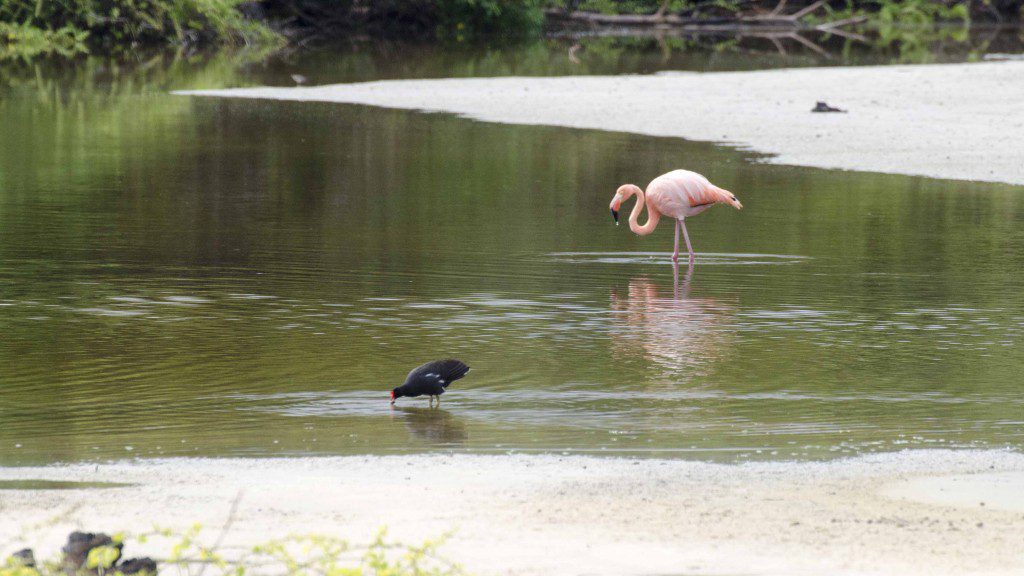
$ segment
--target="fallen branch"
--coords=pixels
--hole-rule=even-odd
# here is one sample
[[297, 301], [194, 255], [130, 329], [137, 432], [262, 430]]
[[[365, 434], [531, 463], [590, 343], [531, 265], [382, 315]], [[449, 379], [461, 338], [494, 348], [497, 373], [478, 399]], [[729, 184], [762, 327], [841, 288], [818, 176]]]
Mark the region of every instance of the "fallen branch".
[[793, 14], [787, 17], [795, 21], [812, 12], [818, 8], [825, 4], [825, 0], [818, 0], [818, 1], [808, 6]]
[[829, 53], [813, 42], [803, 37], [797, 33], [793, 33], [785, 37], [791, 38], [816, 52], [827, 59], [831, 59], [832, 57]]
[[[655, 14], [606, 14], [594, 12], [578, 11], [568, 12], [556, 9], [549, 9], [544, 12], [550, 20], [577, 22], [595, 26], [646, 27], [667, 27], [676, 28], [683, 27], [692, 29], [707, 28], [725, 29], [749, 27], [778, 28], [809, 28], [799, 21], [824, 5], [827, 0], [818, 0], [792, 14], [782, 14], [782, 10], [786, 7], [788, 0], [780, 0], [777, 6], [769, 13], [759, 15], [705, 18], [695, 17], [685, 17], [678, 14], [665, 14], [661, 8]], [[813, 28], [823, 30], [863, 22], [866, 18], [860, 16], [823, 24]], [[683, 13], [693, 13], [692, 9]], [[714, 5], [714, 2], [702, 4]], [[662, 9], [667, 5], [662, 3]]]
[[569, 20], [593, 24], [622, 25], [649, 25], [670, 24], [677, 25], [698, 23], [701, 19], [689, 18], [683, 18], [675, 14], [669, 14], [637, 15], [633, 14], [615, 15], [581, 11], [567, 12], [555, 9], [549, 9], [545, 11], [547, 18]]
[[823, 31], [831, 30], [848, 25], [861, 23], [867, 21], [867, 16], [857, 16], [841, 20], [821, 24], [815, 27], [815, 29]]
[[788, 0], [780, 0], [780, 1], [776, 8], [769, 13], [769, 17], [775, 17], [779, 15], [782, 11], [786, 5]]

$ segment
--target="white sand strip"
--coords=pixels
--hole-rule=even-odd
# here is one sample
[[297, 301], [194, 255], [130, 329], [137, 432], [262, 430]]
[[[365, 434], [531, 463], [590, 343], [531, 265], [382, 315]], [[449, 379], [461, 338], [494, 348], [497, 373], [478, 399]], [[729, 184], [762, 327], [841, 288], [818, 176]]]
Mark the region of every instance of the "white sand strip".
[[[274, 459], [185, 459], [29, 468], [0, 468], [0, 477], [132, 482], [138, 486], [105, 490], [0, 491], [0, 553], [31, 544], [40, 554], [53, 553], [71, 528], [144, 531], [156, 523], [183, 529], [197, 521], [211, 527], [211, 542], [238, 491], [244, 491], [236, 522], [226, 541], [229, 545], [250, 544], [292, 533], [322, 533], [366, 541], [378, 526], [387, 525], [394, 536], [413, 543], [455, 528], [456, 534], [443, 551], [476, 574], [727, 574], [844, 575], [848, 574], [937, 575], [1018, 575], [1024, 573], [1024, 514], [990, 489], [994, 484], [1018, 496], [1024, 489], [1024, 454], [1002, 451], [921, 450], [818, 463], [755, 463], [728, 465], [672, 460], [599, 459], [590, 457], [445, 455]], [[961, 489], [948, 500], [940, 489], [949, 475]], [[155, 552], [149, 544], [132, 546], [128, 553]]]
[[[963, 64], [791, 69], [727, 73], [666, 73], [650, 76], [592, 76], [541, 78], [522, 77], [393, 81], [292, 88], [254, 88], [180, 92], [192, 95], [349, 103], [453, 113], [484, 121], [597, 129], [725, 143], [775, 155], [769, 161], [773, 163], [1020, 184], [1024, 184], [1024, 61]], [[848, 110], [848, 114], [808, 112], [820, 100]], [[702, 171], [681, 158], [677, 166]]]
[[1020, 513], [1024, 519], [1024, 477], [1018, 472], [922, 477], [890, 486], [885, 493], [890, 496], [903, 498], [941, 505], [951, 505], [972, 508], [987, 507]]

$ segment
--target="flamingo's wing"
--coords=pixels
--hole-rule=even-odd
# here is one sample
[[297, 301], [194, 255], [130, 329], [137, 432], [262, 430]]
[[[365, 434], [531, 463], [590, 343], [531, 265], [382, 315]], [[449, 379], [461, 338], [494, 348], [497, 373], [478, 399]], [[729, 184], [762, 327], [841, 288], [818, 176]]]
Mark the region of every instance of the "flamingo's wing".
[[661, 195], [672, 198], [665, 203], [675, 208], [682, 208], [681, 213], [687, 208], [689, 209], [712, 205], [716, 203], [739, 204], [732, 193], [714, 185], [703, 175], [687, 170], [676, 170], [663, 175], [654, 181], [659, 184], [658, 188], [663, 191]]
[[649, 184], [647, 190], [647, 202], [655, 207], [661, 213], [677, 219], [688, 215], [693, 207], [704, 203], [703, 190], [711, 184], [702, 176], [696, 173], [684, 170], [676, 170], [657, 177]]

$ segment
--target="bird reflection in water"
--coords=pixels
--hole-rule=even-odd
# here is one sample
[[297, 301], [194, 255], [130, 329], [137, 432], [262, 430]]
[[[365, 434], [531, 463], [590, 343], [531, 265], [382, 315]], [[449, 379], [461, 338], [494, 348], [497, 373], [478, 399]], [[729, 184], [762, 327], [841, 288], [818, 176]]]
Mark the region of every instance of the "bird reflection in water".
[[675, 263], [672, 292], [662, 289], [648, 277], [638, 277], [630, 280], [626, 296], [613, 291], [611, 295], [611, 309], [622, 313], [617, 316], [626, 325], [613, 331], [614, 353], [640, 351], [643, 357], [657, 366], [667, 375], [701, 376], [709, 373], [716, 361], [725, 355], [732, 335], [723, 326], [734, 309], [733, 305], [711, 298], [697, 298], [690, 295], [694, 267], [688, 266], [681, 283], [679, 276], [679, 266]]
[[402, 414], [402, 418], [411, 434], [418, 439], [434, 444], [445, 444], [462, 445], [469, 438], [464, 422], [450, 412], [437, 408], [396, 407], [392, 411]]

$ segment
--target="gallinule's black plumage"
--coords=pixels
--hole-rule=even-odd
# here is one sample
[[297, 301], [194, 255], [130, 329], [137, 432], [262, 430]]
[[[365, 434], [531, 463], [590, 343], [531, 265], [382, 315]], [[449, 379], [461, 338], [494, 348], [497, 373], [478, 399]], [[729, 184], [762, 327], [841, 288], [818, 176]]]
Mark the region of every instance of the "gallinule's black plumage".
[[456, 359], [449, 359], [429, 362], [412, 370], [403, 385], [393, 389], [391, 393], [391, 403], [394, 404], [398, 397], [417, 397], [423, 395], [429, 395], [432, 405], [434, 397], [440, 404], [440, 395], [444, 393], [450, 383], [461, 378], [467, 374], [470, 369], [468, 365]]

